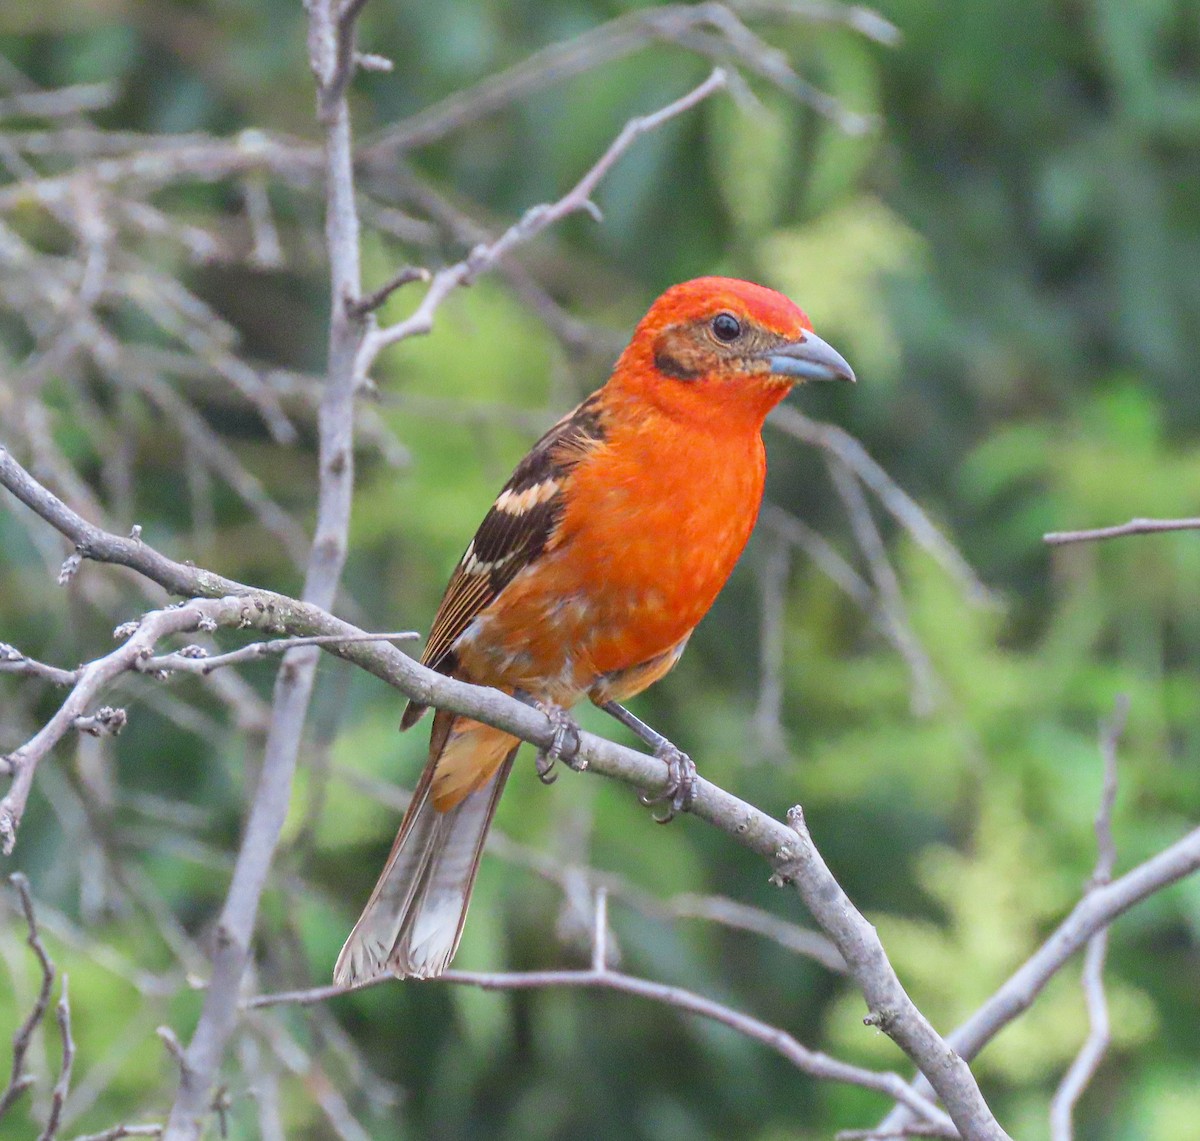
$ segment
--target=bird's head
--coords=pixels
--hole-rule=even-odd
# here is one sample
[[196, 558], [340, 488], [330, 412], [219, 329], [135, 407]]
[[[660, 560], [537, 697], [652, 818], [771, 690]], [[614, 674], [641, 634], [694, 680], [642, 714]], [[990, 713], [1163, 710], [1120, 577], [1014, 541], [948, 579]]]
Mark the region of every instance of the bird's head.
[[624, 389], [676, 412], [760, 421], [795, 385], [814, 380], [856, 380], [846, 359], [813, 332], [807, 315], [787, 297], [763, 286], [731, 278], [703, 277], [673, 286], [660, 296], [639, 324], [614, 373], [613, 381]]

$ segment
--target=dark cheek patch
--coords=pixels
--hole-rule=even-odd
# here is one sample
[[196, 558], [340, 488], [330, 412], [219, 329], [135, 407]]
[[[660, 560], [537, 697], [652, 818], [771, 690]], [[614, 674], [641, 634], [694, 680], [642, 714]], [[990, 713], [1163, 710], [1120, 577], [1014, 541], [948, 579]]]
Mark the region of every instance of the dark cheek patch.
[[685, 381], [695, 380], [703, 374], [706, 367], [712, 364], [711, 353], [706, 353], [700, 342], [701, 331], [693, 326], [682, 326], [666, 330], [655, 342], [654, 365], [661, 374]]
[[656, 353], [654, 360], [655, 366], [660, 373], [678, 379], [688, 381], [696, 379], [700, 374], [700, 370], [688, 366], [679, 356], [673, 355], [668, 349], [660, 348]]

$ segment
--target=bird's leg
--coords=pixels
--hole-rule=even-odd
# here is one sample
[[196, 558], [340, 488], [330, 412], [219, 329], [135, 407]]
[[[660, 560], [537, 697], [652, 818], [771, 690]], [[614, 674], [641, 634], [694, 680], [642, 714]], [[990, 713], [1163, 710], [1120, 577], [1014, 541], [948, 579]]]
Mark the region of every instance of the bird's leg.
[[553, 783], [557, 778], [554, 768], [556, 762], [560, 760], [576, 771], [586, 768], [586, 762], [579, 759], [580, 738], [578, 725], [565, 708], [555, 703], [540, 700], [522, 690], [517, 690], [514, 695], [522, 701], [543, 713], [551, 723], [554, 733], [550, 746], [538, 750], [535, 760], [536, 771], [540, 780], [547, 785]]
[[667, 782], [662, 792], [656, 795], [641, 793], [638, 798], [646, 805], [665, 803], [667, 807], [664, 815], [653, 817], [659, 823], [669, 823], [678, 812], [686, 811], [694, 800], [696, 789], [697, 769], [690, 757], [662, 735], [615, 701], [611, 700], [599, 704], [600, 708], [631, 730], [641, 741], [653, 749], [655, 757], [665, 762], [668, 770]]

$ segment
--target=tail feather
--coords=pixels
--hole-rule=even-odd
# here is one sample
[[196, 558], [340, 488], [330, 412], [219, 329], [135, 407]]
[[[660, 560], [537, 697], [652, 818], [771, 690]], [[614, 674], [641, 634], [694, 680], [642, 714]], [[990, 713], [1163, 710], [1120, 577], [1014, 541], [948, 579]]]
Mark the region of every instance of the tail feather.
[[[511, 737], [491, 729], [482, 743], [474, 727], [460, 736], [457, 729], [439, 734], [435, 723], [434, 740], [443, 742], [423, 773], [388, 860], [364, 911], [337, 959], [333, 980], [339, 985], [353, 985], [389, 972], [401, 977], [431, 978], [445, 970], [457, 949], [486, 836], [518, 747]], [[488, 745], [484, 753], [501, 748], [499, 764], [492, 762], [490, 775], [451, 805], [439, 811], [436, 790], [439, 762], [454, 749], [444, 749], [444, 742], [457, 738], [461, 744]]]

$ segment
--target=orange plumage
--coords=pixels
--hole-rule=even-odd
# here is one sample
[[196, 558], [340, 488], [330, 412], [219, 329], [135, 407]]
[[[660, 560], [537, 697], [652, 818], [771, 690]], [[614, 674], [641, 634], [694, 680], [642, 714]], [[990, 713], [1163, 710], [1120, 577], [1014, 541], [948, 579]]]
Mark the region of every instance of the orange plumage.
[[[447, 587], [422, 660], [439, 671], [567, 709], [586, 696], [597, 704], [628, 699], [669, 671], [730, 574], [752, 531], [766, 478], [761, 426], [768, 412], [802, 380], [854, 378], [846, 361], [815, 335], [805, 314], [783, 295], [747, 282], [709, 276], [675, 286], [661, 296], [642, 320], [606, 385], [546, 433], [517, 468], [482, 523]], [[519, 742], [510, 735], [465, 717], [436, 713], [428, 760], [382, 875], [334, 970], [339, 984], [387, 972], [428, 978], [445, 970], [457, 946], [486, 833]], [[413, 724], [425, 710], [410, 703], [402, 726]]]

